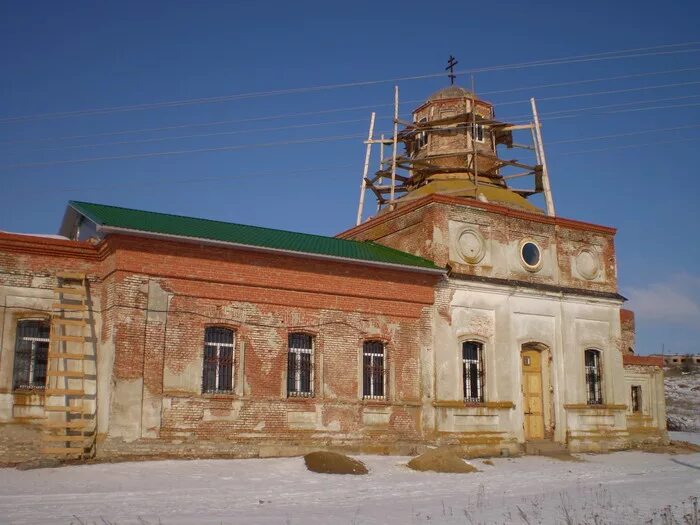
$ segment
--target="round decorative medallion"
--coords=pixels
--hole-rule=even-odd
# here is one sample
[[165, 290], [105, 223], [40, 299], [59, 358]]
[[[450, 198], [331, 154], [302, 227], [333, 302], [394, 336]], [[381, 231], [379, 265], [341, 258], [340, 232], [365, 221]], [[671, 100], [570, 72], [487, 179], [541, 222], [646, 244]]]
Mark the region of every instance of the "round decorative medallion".
[[587, 249], [581, 250], [576, 258], [576, 267], [580, 275], [586, 279], [591, 280], [596, 278], [600, 271], [599, 258], [591, 251]]
[[466, 230], [459, 235], [458, 244], [459, 251], [465, 261], [471, 264], [476, 264], [483, 259], [485, 252], [484, 240], [479, 233], [473, 230]]
[[520, 255], [523, 266], [529, 271], [538, 271], [542, 265], [541, 250], [537, 244], [531, 241], [524, 241], [521, 245]]

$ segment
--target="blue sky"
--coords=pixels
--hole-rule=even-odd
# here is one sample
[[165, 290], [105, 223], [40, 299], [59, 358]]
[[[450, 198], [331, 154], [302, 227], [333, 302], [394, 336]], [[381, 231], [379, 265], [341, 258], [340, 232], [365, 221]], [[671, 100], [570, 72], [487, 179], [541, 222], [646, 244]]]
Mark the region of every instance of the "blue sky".
[[[366, 105], [377, 111], [380, 129], [390, 129], [392, 82], [222, 101], [49, 118], [26, 118], [44, 114], [127, 106], [440, 73], [449, 54], [459, 58], [458, 70], [699, 41], [699, 2], [622, 2], [552, 3], [394, 2], [7, 2], [0, 3], [0, 230], [55, 233], [67, 200], [76, 199], [331, 235], [353, 225], [370, 108], [338, 111]], [[527, 114], [530, 95], [538, 99], [557, 212], [561, 216], [619, 227], [617, 246], [621, 291], [638, 311], [638, 351], [700, 352], [700, 214], [698, 210], [700, 175], [695, 154], [700, 144], [700, 44], [638, 52], [643, 56], [476, 73], [476, 90], [494, 103], [502, 119]], [[447, 83], [443, 77], [399, 82], [403, 101], [421, 100]], [[555, 87], [536, 86], [596, 79], [606, 80]], [[401, 105], [402, 116], [407, 117], [414, 103]], [[239, 148], [220, 151], [186, 152], [214, 148]]]

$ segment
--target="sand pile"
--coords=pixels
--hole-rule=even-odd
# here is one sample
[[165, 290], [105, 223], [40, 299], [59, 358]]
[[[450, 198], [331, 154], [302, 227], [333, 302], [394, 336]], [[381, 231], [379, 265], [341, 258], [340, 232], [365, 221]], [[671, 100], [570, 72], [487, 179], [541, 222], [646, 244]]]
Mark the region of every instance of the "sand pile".
[[477, 469], [463, 460], [451, 447], [440, 447], [428, 451], [412, 459], [408, 464], [409, 468], [420, 471], [431, 471], [445, 473], [468, 473], [477, 471]]
[[319, 473], [336, 474], [348, 474], [359, 475], [368, 473], [366, 466], [361, 462], [345, 455], [337, 453], [324, 451], [316, 451], [303, 456], [308, 470]]

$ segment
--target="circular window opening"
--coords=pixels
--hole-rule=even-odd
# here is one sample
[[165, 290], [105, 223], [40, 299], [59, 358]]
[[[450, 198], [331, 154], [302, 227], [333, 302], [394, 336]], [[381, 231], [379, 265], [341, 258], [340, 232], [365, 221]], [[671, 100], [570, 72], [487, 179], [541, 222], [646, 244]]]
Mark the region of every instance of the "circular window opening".
[[541, 257], [540, 250], [538, 246], [532, 242], [526, 242], [522, 245], [521, 252], [521, 256], [523, 261], [527, 267], [532, 268], [537, 268], [541, 261]]

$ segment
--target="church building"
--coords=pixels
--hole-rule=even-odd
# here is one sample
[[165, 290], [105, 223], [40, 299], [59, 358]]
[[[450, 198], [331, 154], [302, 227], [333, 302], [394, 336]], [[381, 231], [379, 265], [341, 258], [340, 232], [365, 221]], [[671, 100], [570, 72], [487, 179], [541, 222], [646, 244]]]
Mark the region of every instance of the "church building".
[[[534, 164], [504, 159], [498, 150], [518, 146], [512, 135], [522, 127], [496, 120], [493, 106], [462, 87], [450, 86], [430, 96], [392, 140], [406, 151], [386, 158], [377, 173], [362, 184], [377, 197], [378, 213], [333, 238], [75, 201], [69, 202], [57, 237], [0, 233], [0, 463], [15, 463], [38, 457], [259, 457], [300, 454], [320, 448], [369, 453], [414, 454], [439, 443], [461, 445], [467, 455], [512, 455], [548, 447], [580, 451], [604, 451], [667, 441], [662, 359], [634, 355], [634, 318], [618, 291], [613, 228], [555, 216], [540, 139]], [[531, 176], [533, 189], [513, 189], [511, 180]], [[535, 206], [529, 197], [544, 192], [547, 210]]]

